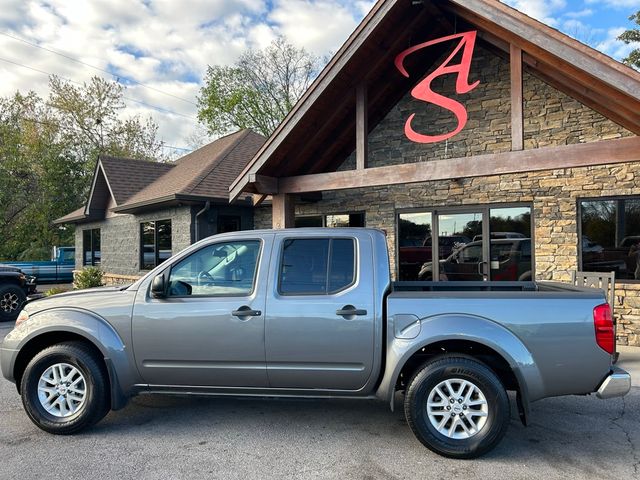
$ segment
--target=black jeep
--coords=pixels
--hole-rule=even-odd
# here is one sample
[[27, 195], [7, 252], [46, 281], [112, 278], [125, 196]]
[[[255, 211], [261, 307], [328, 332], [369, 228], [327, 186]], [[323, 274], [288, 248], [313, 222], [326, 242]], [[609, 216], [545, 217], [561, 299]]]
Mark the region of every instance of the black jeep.
[[19, 268], [0, 265], [0, 322], [7, 321], [15, 321], [28, 296], [34, 294], [36, 290], [36, 277], [25, 275]]

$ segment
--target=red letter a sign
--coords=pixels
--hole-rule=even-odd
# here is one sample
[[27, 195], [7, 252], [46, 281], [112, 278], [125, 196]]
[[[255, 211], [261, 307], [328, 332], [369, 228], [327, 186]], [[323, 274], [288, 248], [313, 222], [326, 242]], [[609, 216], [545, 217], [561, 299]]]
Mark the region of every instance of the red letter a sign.
[[[459, 43], [452, 53], [439, 67], [412, 89], [411, 94], [415, 99], [434, 104], [452, 112], [456, 116], [458, 124], [456, 129], [448, 133], [435, 136], [426, 135], [416, 132], [411, 125], [416, 113], [412, 114], [408, 119], [405, 125], [405, 134], [409, 140], [419, 143], [434, 143], [446, 140], [458, 134], [467, 123], [468, 117], [465, 107], [457, 101], [434, 92], [431, 88], [432, 81], [438, 77], [448, 74], [457, 74], [456, 89], [457, 94], [466, 94], [478, 86], [479, 80], [470, 86], [469, 81], [470, 68], [477, 32], [472, 31], [465, 33], [457, 34], [426, 42], [407, 49], [398, 55], [395, 60], [395, 66], [407, 79], [409, 75], [404, 66], [404, 61], [407, 56], [417, 51], [430, 46], [452, 40], [459, 39]], [[461, 64], [449, 64], [462, 48], [463, 50]]]

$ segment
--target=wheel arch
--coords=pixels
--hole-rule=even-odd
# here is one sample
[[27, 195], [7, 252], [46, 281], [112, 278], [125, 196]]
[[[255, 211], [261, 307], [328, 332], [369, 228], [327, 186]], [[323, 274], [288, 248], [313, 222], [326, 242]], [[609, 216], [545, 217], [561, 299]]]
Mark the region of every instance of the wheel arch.
[[530, 352], [518, 337], [504, 327], [490, 320], [480, 317], [457, 315], [443, 315], [421, 320], [419, 334], [412, 340], [392, 338], [388, 350], [385, 374], [378, 390], [377, 396], [388, 400], [393, 410], [396, 391], [403, 389], [402, 382], [408, 382], [413, 373], [427, 361], [445, 353], [455, 353], [477, 359], [488, 365], [499, 377], [507, 390], [516, 390], [518, 406], [521, 419], [526, 425], [530, 401], [542, 398], [543, 386], [541, 375]]
[[[127, 402], [127, 396], [124, 392], [118, 371], [125, 365], [131, 365], [126, 358], [125, 345], [111, 325], [93, 315], [75, 310], [60, 311], [54, 310], [42, 314], [46, 319], [41, 318], [37, 315], [30, 319], [25, 326], [30, 325], [29, 333], [22, 338], [17, 349], [17, 353], [13, 363], [12, 374], [19, 393], [23, 374], [28, 364], [37, 353], [48, 347], [65, 342], [79, 342], [87, 346], [93, 353], [106, 373], [111, 401], [111, 409], [117, 410], [125, 406]], [[56, 319], [65, 321], [52, 322]]]

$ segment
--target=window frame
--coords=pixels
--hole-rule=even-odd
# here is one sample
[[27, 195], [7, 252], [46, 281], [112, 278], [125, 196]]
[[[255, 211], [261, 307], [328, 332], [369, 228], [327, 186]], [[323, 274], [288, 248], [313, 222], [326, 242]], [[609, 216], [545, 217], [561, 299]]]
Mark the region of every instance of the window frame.
[[[154, 269], [166, 261], [159, 262], [159, 256], [160, 254], [159, 249], [157, 223], [169, 222], [171, 229], [171, 254], [169, 258], [173, 255], [173, 223], [171, 218], [164, 219], [143, 221], [139, 223], [139, 270], [148, 272]], [[145, 268], [144, 257], [144, 234], [143, 229], [145, 224], [154, 224], [154, 265], [149, 268]]]
[[[446, 205], [427, 207], [419, 207], [395, 208], [395, 223], [394, 227], [395, 241], [394, 249], [395, 253], [395, 270], [396, 278], [400, 278], [400, 264], [399, 260], [400, 256], [400, 215], [414, 213], [431, 213], [432, 245], [432, 264], [437, 264], [439, 260], [438, 257], [439, 243], [437, 240], [438, 248], [433, 245], [433, 239], [437, 239], [437, 233], [438, 225], [437, 216], [443, 214], [451, 213], [452, 214], [480, 211], [483, 213], [483, 224], [486, 223], [486, 229], [490, 239], [491, 219], [491, 210], [509, 208], [529, 208], [531, 213], [531, 226], [530, 239], [532, 243], [531, 264], [532, 278], [535, 278], [536, 269], [535, 258], [535, 211], [533, 202], [507, 202], [476, 204], [471, 204], [447, 206]], [[490, 244], [485, 247], [490, 259]], [[441, 282], [438, 274], [432, 281], [435, 282]], [[485, 222], [484, 215], [487, 217]]]
[[294, 222], [299, 218], [309, 218], [320, 217], [322, 221], [322, 227], [294, 227], [297, 228], [327, 228], [327, 217], [332, 216], [341, 216], [362, 215], [363, 223], [363, 227], [334, 227], [337, 228], [365, 228], [367, 224], [366, 219], [366, 211], [358, 210], [357, 211], [345, 212], [346, 211], [325, 213], [307, 214], [299, 215], [295, 216]]
[[[88, 228], [82, 230], [82, 266], [101, 266], [101, 256], [96, 264], [96, 252], [99, 251], [95, 249], [95, 234], [96, 230], [100, 239], [100, 253], [102, 250], [101, 228]], [[90, 247], [88, 251], [85, 249], [85, 234], [89, 231], [90, 241]], [[87, 251], [91, 252], [91, 258], [90, 262], [86, 262], [86, 255]]]
[[[632, 194], [628, 195], [621, 195], [592, 197], [576, 197], [576, 221], [577, 243], [577, 271], [583, 271], [583, 262], [582, 239], [583, 235], [582, 216], [582, 202], [595, 202], [599, 201], [604, 202], [608, 201], [633, 200], [640, 201], [640, 194]], [[640, 279], [626, 279], [616, 276], [615, 283], [636, 284], [640, 284]], [[610, 272], [601, 272], [605, 274]]]
[[[284, 297], [291, 297], [310, 296], [317, 297], [321, 296], [328, 297], [337, 295], [350, 289], [357, 284], [359, 275], [359, 255], [360, 257], [358, 238], [351, 236], [287, 236], [280, 239], [280, 251], [278, 256], [277, 277], [277, 295]], [[306, 292], [282, 293], [282, 272], [284, 253], [284, 245], [289, 240], [329, 240], [329, 250], [327, 258], [327, 277], [326, 286], [328, 290], [329, 270], [331, 264], [332, 244], [333, 240], [351, 240], [353, 244], [354, 260], [353, 264], [354, 274], [351, 283], [335, 291], [321, 293], [315, 292]]]
[[[208, 244], [184, 257], [170, 266], [165, 272], [167, 284], [166, 292], [167, 294], [166, 299], [185, 299], [194, 298], [198, 299], [209, 298], [247, 298], [251, 297], [255, 294], [256, 290], [258, 276], [260, 269], [264, 248], [264, 243], [262, 238], [244, 238], [241, 240], [224, 240]], [[254, 272], [252, 285], [250, 293], [244, 294], [210, 294], [188, 295], [169, 295], [169, 289], [171, 279], [171, 275], [176, 266], [180, 264], [186, 260], [208, 248], [214, 247], [218, 245], [233, 243], [241, 243], [243, 242], [258, 242], [259, 246], [258, 255]]]

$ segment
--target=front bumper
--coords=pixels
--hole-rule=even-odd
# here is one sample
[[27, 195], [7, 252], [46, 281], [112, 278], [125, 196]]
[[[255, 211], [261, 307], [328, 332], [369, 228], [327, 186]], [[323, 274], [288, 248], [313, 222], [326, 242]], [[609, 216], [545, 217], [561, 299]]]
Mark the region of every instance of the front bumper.
[[27, 290], [27, 294], [28, 296], [32, 295], [36, 292], [37, 288], [37, 281], [36, 277], [32, 276], [28, 276], [25, 283], [25, 286]]
[[0, 341], [0, 372], [2, 376], [11, 382], [15, 383], [15, 379], [13, 375], [15, 363], [17, 356], [18, 352], [17, 351], [1, 347], [2, 343]]
[[601, 399], [605, 399], [624, 396], [629, 393], [631, 386], [631, 377], [629, 373], [618, 367], [613, 367], [609, 375], [604, 380], [596, 392], [596, 396]]

